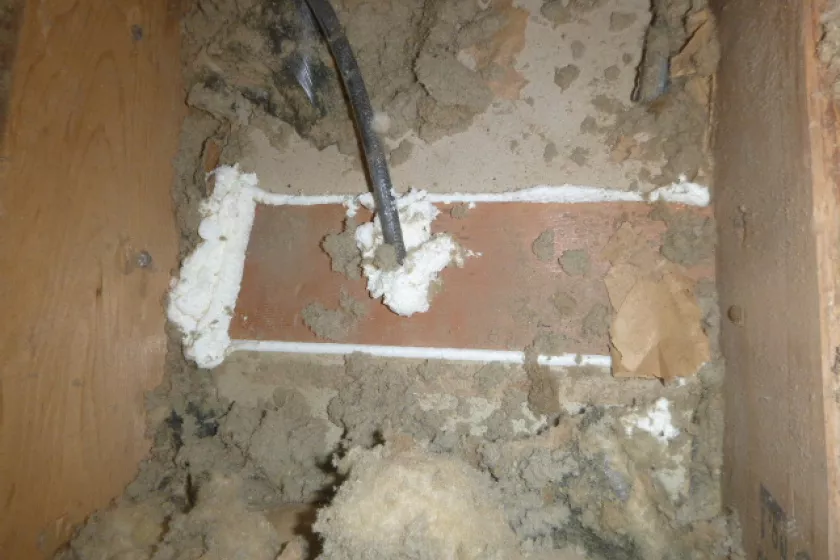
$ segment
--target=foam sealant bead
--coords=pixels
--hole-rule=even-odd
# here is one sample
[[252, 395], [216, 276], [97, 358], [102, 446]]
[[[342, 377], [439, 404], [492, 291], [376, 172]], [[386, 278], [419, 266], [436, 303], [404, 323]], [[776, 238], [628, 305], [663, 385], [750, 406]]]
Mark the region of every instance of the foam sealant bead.
[[212, 368], [222, 363], [230, 345], [229, 328], [242, 281], [247, 246], [253, 224], [256, 205], [255, 195], [258, 189], [257, 176], [252, 173], [243, 173], [236, 167], [220, 167], [215, 172], [215, 185], [212, 195], [202, 203], [200, 210], [203, 217], [198, 230], [201, 240], [196, 248], [183, 262], [178, 279], [174, 280], [170, 291], [167, 313], [169, 319], [178, 326], [183, 335], [185, 356], [204, 368]]
[[[463, 266], [465, 257], [472, 254], [461, 248], [448, 233], [431, 234], [431, 225], [440, 212], [429, 200], [426, 191], [413, 190], [396, 199], [406, 250], [406, 256], [402, 265], [390, 270], [379, 269], [375, 263], [376, 250], [385, 243], [378, 217], [356, 229], [355, 238], [363, 259], [363, 270], [368, 282], [368, 290], [372, 298], [382, 298], [383, 303], [399, 315], [407, 317], [428, 311], [430, 306], [430, 289], [436, 283], [442, 270], [451, 264]], [[372, 210], [373, 204], [372, 196], [364, 195], [358, 199], [361, 204]], [[348, 213], [354, 211], [354, 207], [348, 207]]]

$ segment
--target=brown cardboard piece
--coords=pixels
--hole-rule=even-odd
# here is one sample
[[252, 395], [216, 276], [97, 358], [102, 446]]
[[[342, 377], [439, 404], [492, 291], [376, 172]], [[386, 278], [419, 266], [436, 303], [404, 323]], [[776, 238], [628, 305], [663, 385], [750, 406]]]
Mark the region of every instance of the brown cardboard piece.
[[604, 249], [604, 255], [613, 265], [604, 280], [615, 313], [610, 328], [610, 343], [614, 377], [648, 377], [666, 380], [693, 375], [710, 357], [709, 341], [701, 326], [702, 313], [693, 292], [694, 282], [684, 274], [683, 268], [665, 260], [644, 242], [630, 224], [624, 223]]

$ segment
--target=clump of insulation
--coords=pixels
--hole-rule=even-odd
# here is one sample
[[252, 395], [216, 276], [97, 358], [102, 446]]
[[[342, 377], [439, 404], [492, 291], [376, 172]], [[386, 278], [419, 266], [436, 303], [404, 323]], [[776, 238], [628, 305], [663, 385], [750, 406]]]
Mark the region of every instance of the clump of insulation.
[[418, 449], [397, 451], [385, 445], [369, 450], [354, 447], [338, 465], [347, 476], [331, 505], [320, 511], [314, 528], [324, 539], [323, 559], [389, 560], [396, 558], [411, 558], [417, 560], [509, 560], [520, 558], [517, 541], [505, 518], [503, 509], [487, 477], [460, 459], [439, 455]]

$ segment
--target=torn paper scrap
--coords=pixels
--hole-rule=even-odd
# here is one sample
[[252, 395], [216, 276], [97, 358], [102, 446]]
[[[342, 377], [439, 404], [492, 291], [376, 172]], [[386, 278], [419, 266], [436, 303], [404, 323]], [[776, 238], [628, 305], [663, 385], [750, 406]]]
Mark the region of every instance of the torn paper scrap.
[[666, 380], [694, 375], [709, 358], [710, 349], [708, 339], [701, 325], [702, 313], [693, 293], [693, 281], [681, 274], [676, 266], [663, 265], [659, 270], [647, 271], [627, 263], [612, 267], [605, 280], [610, 298], [616, 311], [610, 330], [610, 338], [613, 373], [616, 377], [648, 377]]
[[617, 377], [643, 377], [669, 379], [693, 375], [709, 358], [710, 351], [708, 338], [702, 328], [702, 312], [693, 293], [694, 282], [684, 274], [683, 268], [662, 258], [629, 223], [623, 223], [605, 246], [602, 256], [612, 264], [604, 280], [612, 307], [615, 311], [610, 329], [610, 339], [613, 374]]

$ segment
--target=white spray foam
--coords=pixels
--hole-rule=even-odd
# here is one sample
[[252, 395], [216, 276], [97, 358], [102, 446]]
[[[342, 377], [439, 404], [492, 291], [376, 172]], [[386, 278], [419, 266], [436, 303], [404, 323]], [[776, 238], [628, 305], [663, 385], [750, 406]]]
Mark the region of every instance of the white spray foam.
[[229, 327], [242, 280], [246, 251], [254, 219], [258, 181], [255, 174], [241, 173], [238, 167], [220, 167], [215, 172], [215, 185], [212, 195], [202, 203], [200, 210], [203, 216], [198, 232], [202, 240], [194, 251], [183, 261], [179, 277], [173, 284], [169, 297], [167, 316], [181, 329], [186, 357], [193, 360], [199, 367], [210, 368], [217, 366], [223, 361], [230, 344]]
[[626, 434], [630, 436], [634, 433], [635, 429], [639, 429], [648, 433], [664, 444], [679, 436], [680, 432], [672, 423], [672, 417], [670, 411], [670, 402], [665, 398], [659, 398], [651, 409], [645, 415], [636, 415], [624, 418], [625, 430]]
[[[681, 181], [668, 186], [658, 188], [646, 194], [638, 192], [591, 186], [565, 185], [540, 185], [522, 189], [496, 193], [427, 193], [428, 202], [436, 204], [447, 204], [466, 203], [473, 209], [477, 203], [505, 203], [509, 202], [571, 204], [611, 202], [638, 202], [659, 201], [703, 207], [709, 205], [711, 196], [708, 187], [695, 183], [688, 182], [681, 176]], [[272, 193], [259, 190], [258, 202], [270, 205], [304, 206], [315, 205], [344, 204], [354, 213], [360, 202], [373, 200], [369, 192], [361, 196], [343, 195], [289, 195]], [[373, 207], [365, 203], [368, 208]]]
[[649, 199], [652, 202], [660, 201], [704, 207], [709, 205], [710, 201], [710, 193], [708, 187], [686, 181], [686, 177], [681, 175], [679, 183], [675, 183], [671, 185], [659, 188], [651, 192]]
[[[400, 316], [407, 316], [428, 311], [430, 306], [430, 289], [437, 280], [441, 271], [452, 263], [462, 267], [463, 257], [461, 249], [451, 236], [443, 233], [431, 235], [431, 225], [440, 212], [428, 199], [425, 191], [414, 190], [396, 199], [406, 252], [406, 256], [402, 265], [392, 270], [382, 270], [373, 263], [378, 248], [384, 244], [384, 237], [378, 215], [370, 222], [356, 228], [355, 239], [363, 259], [363, 271], [368, 280], [368, 290], [372, 298], [382, 298], [383, 303]], [[371, 196], [361, 196], [359, 202], [372, 210], [374, 204]]]
[[[471, 362], [523, 364], [525, 360], [524, 352], [519, 351], [484, 349], [366, 345], [360, 344], [317, 343], [248, 340], [234, 340], [229, 351], [244, 351], [278, 353], [328, 355], [344, 356], [357, 353], [380, 357], [429, 360], [441, 360]], [[570, 367], [589, 366], [607, 369], [611, 367], [611, 358], [607, 355], [585, 355], [567, 353], [555, 355], [538, 355], [538, 364], [552, 367]]]

